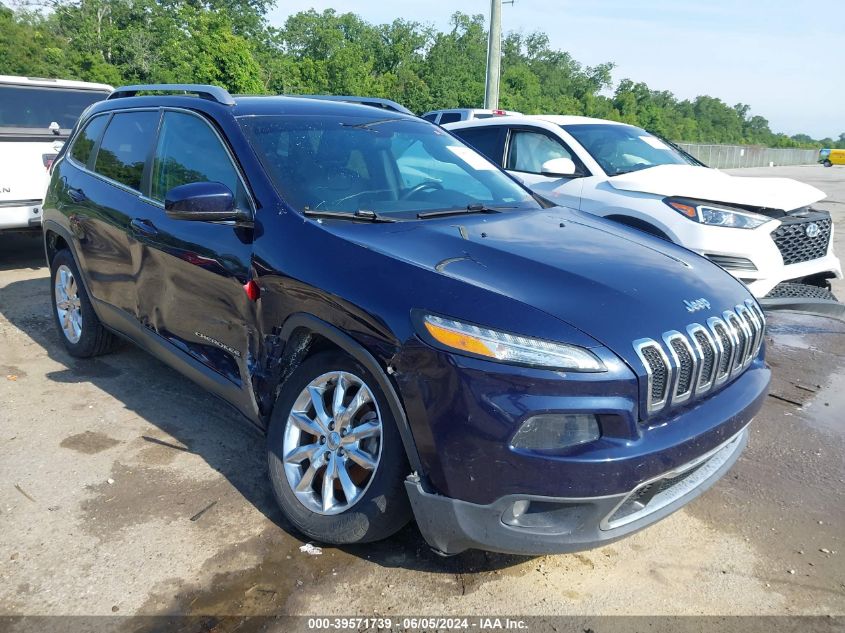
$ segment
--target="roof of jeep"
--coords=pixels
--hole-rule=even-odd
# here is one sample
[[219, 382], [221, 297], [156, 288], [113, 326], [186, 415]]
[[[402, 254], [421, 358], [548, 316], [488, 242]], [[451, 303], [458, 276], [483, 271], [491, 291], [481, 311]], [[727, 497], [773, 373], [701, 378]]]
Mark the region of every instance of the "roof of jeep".
[[201, 111], [212, 116], [229, 116], [238, 117], [268, 115], [298, 115], [343, 116], [377, 120], [394, 119], [422, 120], [414, 116], [361, 104], [339, 101], [283, 96], [240, 96], [232, 97], [233, 105], [222, 104], [212, 99], [186, 94], [166, 94], [160, 95], [123, 96], [116, 98], [110, 98], [94, 104], [87, 113], [89, 116], [97, 113], [122, 109], [149, 107], [179, 107]]
[[284, 96], [245, 96], [235, 97], [234, 116], [285, 114], [303, 115], [314, 114], [326, 116], [344, 115], [358, 117], [376, 117], [380, 119], [403, 118], [413, 118], [407, 115], [390, 110], [362, 104], [319, 98]]

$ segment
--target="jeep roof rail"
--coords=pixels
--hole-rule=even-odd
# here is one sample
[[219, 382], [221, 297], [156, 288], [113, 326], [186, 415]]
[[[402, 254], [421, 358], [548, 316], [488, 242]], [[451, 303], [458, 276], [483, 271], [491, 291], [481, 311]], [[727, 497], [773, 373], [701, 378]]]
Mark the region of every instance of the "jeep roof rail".
[[218, 102], [224, 105], [232, 106], [235, 105], [235, 101], [228, 91], [223, 88], [217, 86], [197, 84], [140, 84], [134, 85], [124, 86], [117, 88], [109, 95], [108, 100], [135, 96], [140, 92], [145, 91], [154, 92], [187, 93], [196, 94], [198, 97]]
[[289, 97], [315, 99], [322, 100], [337, 101], [367, 105], [410, 115], [415, 115], [412, 111], [395, 101], [386, 98], [345, 95], [326, 95], [304, 94], [288, 94]]

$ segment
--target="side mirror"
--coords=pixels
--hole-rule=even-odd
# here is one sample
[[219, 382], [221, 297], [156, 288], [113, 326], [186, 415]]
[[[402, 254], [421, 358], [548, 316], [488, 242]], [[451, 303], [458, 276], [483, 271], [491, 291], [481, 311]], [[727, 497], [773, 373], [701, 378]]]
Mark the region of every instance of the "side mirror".
[[165, 195], [165, 211], [169, 218], [180, 220], [207, 221], [219, 221], [246, 220], [245, 214], [235, 208], [234, 193], [225, 185], [218, 182], [197, 182], [178, 186], [171, 189]]
[[541, 171], [541, 175], [552, 176], [571, 176], [576, 175], [576, 165], [571, 159], [562, 157], [549, 160], [542, 164]]

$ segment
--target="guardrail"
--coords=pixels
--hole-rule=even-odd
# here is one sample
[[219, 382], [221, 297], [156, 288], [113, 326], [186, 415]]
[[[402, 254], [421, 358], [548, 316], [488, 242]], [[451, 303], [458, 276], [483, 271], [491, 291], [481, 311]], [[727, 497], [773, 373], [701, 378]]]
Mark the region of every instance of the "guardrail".
[[736, 168], [815, 164], [818, 159], [818, 150], [808, 149], [769, 148], [757, 146], [727, 145], [713, 145], [690, 143], [676, 143], [683, 149], [712, 168]]

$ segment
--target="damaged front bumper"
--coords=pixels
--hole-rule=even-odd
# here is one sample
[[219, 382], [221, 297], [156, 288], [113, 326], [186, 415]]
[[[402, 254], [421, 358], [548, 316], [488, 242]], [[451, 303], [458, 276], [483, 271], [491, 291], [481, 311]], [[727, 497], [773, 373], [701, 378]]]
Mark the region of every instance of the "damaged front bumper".
[[405, 483], [420, 531], [430, 546], [440, 554], [453, 555], [473, 548], [512, 554], [537, 555], [578, 551], [602, 546], [646, 527], [677, 510], [703, 493], [724, 475], [736, 461], [747, 443], [747, 426], [727, 441], [700, 457], [639, 485], [627, 493], [599, 497], [561, 498], [521, 495], [507, 495], [488, 505], [481, 505], [446, 497], [425, 490], [419, 477], [412, 475]]

